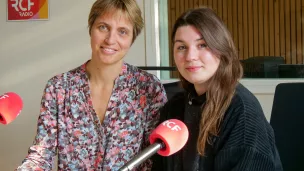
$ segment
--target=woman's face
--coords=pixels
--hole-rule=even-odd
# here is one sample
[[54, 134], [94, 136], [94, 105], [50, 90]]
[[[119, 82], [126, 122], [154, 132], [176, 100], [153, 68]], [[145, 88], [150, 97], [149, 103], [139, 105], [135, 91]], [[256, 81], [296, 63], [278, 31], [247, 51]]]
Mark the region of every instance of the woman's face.
[[117, 63], [121, 61], [131, 47], [133, 35], [133, 25], [129, 20], [122, 12], [113, 10], [113, 12], [108, 12], [101, 16], [97, 17], [92, 27], [91, 34], [91, 38], [92, 60], [93, 60], [103, 64], [109, 65]]
[[199, 31], [193, 26], [183, 26], [178, 28], [175, 35], [174, 42], [174, 59], [178, 69], [181, 75], [188, 81], [196, 86], [198, 85], [202, 85], [206, 86], [206, 84], [210, 78], [214, 75], [217, 70], [219, 66], [220, 60], [215, 54], [213, 54], [203, 39]]

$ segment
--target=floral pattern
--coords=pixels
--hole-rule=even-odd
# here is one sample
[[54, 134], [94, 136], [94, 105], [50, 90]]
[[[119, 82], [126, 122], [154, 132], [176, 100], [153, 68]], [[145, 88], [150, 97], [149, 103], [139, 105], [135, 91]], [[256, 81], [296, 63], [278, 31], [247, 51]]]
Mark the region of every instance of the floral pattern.
[[[124, 63], [120, 74], [115, 83], [105, 116], [104, 121], [101, 123], [93, 108], [91, 100], [88, 79], [85, 69], [85, 64], [70, 71], [56, 76], [49, 80], [45, 88], [41, 103], [41, 108], [38, 122], [37, 133], [33, 145], [29, 148], [28, 155], [21, 165], [15, 170], [52, 170], [54, 157], [58, 154], [58, 171], [67, 170], [84, 170], [88, 171], [103, 170], [117, 170], [130, 160], [144, 148], [148, 145], [148, 136], [155, 127], [159, 119], [159, 110], [167, 100], [165, 91], [159, 80], [153, 75], [139, 69], [129, 64]], [[149, 170], [152, 164], [149, 160], [134, 170]]]

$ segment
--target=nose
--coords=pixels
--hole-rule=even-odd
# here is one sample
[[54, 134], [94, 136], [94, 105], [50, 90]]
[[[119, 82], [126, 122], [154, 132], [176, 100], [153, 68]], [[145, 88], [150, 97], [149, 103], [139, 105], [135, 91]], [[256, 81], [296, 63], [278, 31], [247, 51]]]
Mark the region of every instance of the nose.
[[198, 50], [194, 48], [190, 47], [189, 47], [185, 56], [186, 61], [193, 61], [198, 59]]
[[116, 36], [114, 32], [115, 31], [110, 31], [105, 39], [105, 42], [110, 45], [112, 45], [116, 43]]

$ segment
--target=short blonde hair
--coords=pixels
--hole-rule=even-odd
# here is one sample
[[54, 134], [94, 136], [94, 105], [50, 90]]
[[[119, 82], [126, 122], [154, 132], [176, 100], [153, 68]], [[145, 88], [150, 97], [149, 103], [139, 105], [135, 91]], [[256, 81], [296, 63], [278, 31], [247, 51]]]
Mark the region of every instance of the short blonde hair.
[[125, 16], [127, 16], [130, 21], [133, 25], [133, 35], [132, 42], [134, 42], [136, 38], [140, 33], [144, 25], [143, 19], [141, 15], [141, 11], [136, 1], [134, 0], [96, 0], [91, 9], [88, 20], [89, 34], [91, 34], [91, 30], [96, 18], [104, 14], [113, 10], [117, 10], [122, 12]]

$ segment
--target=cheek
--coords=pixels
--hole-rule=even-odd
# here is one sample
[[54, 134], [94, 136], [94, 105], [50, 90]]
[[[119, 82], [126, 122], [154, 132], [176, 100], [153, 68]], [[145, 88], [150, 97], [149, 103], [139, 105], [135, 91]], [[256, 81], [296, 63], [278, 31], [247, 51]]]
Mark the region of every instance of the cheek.
[[174, 52], [174, 59], [176, 64], [179, 65], [183, 63], [184, 59], [184, 54], [179, 52]]
[[123, 45], [123, 49], [127, 50], [130, 49], [131, 45], [131, 41], [130, 43], [126, 43]]
[[97, 44], [98, 40], [98, 37], [94, 34], [92, 34], [91, 37], [91, 44]]
[[121, 48], [125, 50], [127, 50], [131, 47], [132, 43], [132, 39], [128, 38], [129, 39], [123, 38], [117, 41], [119, 42]]
[[214, 70], [214, 72], [217, 70], [219, 66], [219, 62], [220, 62], [218, 58], [216, 57], [212, 57], [214, 58], [210, 58], [208, 62], [209, 65], [211, 70]]
[[213, 53], [208, 52], [204, 52], [200, 54], [200, 58], [202, 62], [207, 63], [205, 64], [215, 65], [215, 66], [219, 64], [219, 58], [212, 54]]
[[220, 61], [219, 58], [218, 58], [214, 56], [211, 60], [210, 58], [210, 63], [214, 65], [213, 66], [217, 69], [219, 65]]

